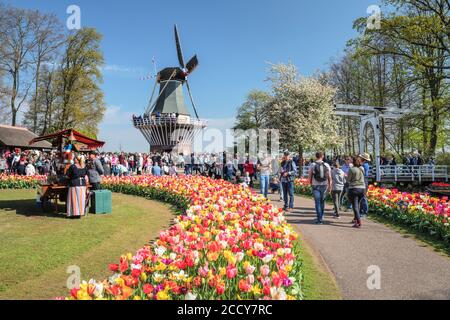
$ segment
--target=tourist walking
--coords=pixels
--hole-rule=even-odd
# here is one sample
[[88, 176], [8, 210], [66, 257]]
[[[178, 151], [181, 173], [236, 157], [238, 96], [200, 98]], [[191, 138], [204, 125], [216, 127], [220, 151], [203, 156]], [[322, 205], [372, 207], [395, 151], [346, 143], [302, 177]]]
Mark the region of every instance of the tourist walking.
[[271, 157], [270, 157], [265, 154], [264, 154], [258, 165], [258, 170], [260, 173], [260, 188], [261, 194], [263, 194], [267, 199], [268, 195], [268, 192], [270, 180], [270, 178], [272, 170], [271, 165], [272, 165], [272, 161]]
[[348, 195], [349, 199], [352, 204], [354, 214], [354, 218], [353, 222], [355, 228], [361, 228], [360, 204], [366, 196], [366, 188], [364, 168], [363, 169], [362, 164], [361, 157], [357, 157], [354, 161], [354, 165], [349, 171], [348, 175], [347, 180], [349, 184], [349, 190]]
[[[369, 183], [370, 165], [369, 164], [371, 160], [370, 155], [366, 153], [363, 154], [358, 156], [359, 160], [360, 158], [361, 166], [364, 170], [365, 190], [365, 195], [367, 194]], [[362, 217], [364, 217], [368, 215], [369, 206], [368, 205], [368, 200], [366, 196], [365, 196], [364, 197], [361, 204], [360, 212]]]
[[254, 167], [253, 163], [251, 163], [249, 159], [248, 159], [244, 165], [244, 173], [249, 175], [250, 179], [250, 184], [248, 185], [252, 188], [253, 188], [254, 172]]
[[309, 170], [309, 180], [312, 186], [313, 193], [317, 218], [315, 222], [317, 224], [323, 224], [323, 221], [325, 209], [325, 200], [327, 191], [331, 191], [332, 187], [331, 168], [328, 163], [324, 162], [324, 152], [316, 152], [316, 161], [311, 164]]
[[334, 207], [334, 217], [339, 219], [340, 217], [341, 198], [342, 198], [345, 182], [345, 175], [344, 171], [340, 168], [340, 164], [337, 160], [331, 172], [332, 180], [332, 188], [331, 193], [333, 201]]
[[67, 217], [76, 217], [78, 218], [85, 215], [86, 204], [87, 182], [86, 183], [87, 170], [82, 165], [82, 159], [79, 155], [74, 158], [74, 163], [68, 169], [66, 174], [69, 180], [69, 186], [67, 200]]
[[290, 156], [290, 154], [288, 151], [284, 152], [284, 156], [280, 166], [280, 170], [281, 176], [280, 178], [283, 192], [284, 208], [282, 208], [286, 211], [291, 212], [294, 207], [294, 181], [297, 174], [297, 168]]
[[[346, 156], [345, 158], [345, 162], [341, 168], [345, 175], [345, 177], [347, 177], [350, 169], [351, 168], [353, 167], [353, 158], [349, 156]], [[345, 181], [343, 193], [341, 199], [342, 200], [343, 200], [345, 196], [347, 200], [347, 209], [350, 210], [352, 209], [352, 206], [350, 201], [348, 201], [348, 189], [349, 185], [347, 180]]]

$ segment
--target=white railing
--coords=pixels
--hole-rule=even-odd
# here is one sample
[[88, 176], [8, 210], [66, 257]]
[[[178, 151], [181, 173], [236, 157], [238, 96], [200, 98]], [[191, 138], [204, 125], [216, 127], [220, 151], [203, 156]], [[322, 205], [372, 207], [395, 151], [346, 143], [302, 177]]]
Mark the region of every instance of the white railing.
[[[403, 182], [412, 181], [416, 181], [420, 182], [425, 181], [449, 181], [449, 166], [434, 166], [430, 165], [414, 166], [399, 165], [397, 166], [380, 166], [380, 171], [381, 181]], [[302, 177], [307, 177], [309, 168], [308, 166], [304, 166], [302, 170]], [[373, 179], [376, 177], [376, 167], [371, 168], [370, 178]]]
[[155, 116], [149, 117], [145, 116], [133, 117], [133, 125], [136, 127], [146, 126], [163, 125], [167, 124], [188, 125], [201, 126], [205, 127], [207, 125], [207, 121], [203, 120], [192, 119], [191, 117], [187, 116], [183, 116], [173, 117], [170, 115], [162, 115], [159, 117]]
[[[434, 166], [430, 165], [414, 166], [398, 165], [400, 166], [380, 166], [380, 171], [381, 181], [416, 181], [420, 182], [425, 181], [441, 181], [443, 180], [448, 181], [448, 166]], [[372, 168], [371, 176], [372, 178], [376, 176], [376, 168]]]

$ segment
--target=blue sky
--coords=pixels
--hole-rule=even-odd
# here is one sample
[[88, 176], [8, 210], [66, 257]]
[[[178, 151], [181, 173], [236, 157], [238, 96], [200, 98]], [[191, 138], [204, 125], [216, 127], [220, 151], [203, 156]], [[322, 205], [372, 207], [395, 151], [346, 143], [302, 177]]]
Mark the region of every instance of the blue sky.
[[107, 140], [107, 150], [117, 150], [120, 146], [127, 151], [145, 151], [148, 147], [141, 134], [132, 128], [129, 119], [133, 113], [142, 113], [147, 105], [154, 83], [139, 78], [153, 73], [152, 56], [156, 58], [158, 69], [168, 66], [177, 66], [177, 60], [173, 32], [173, 23], [178, 24], [186, 61], [195, 53], [199, 55], [200, 66], [189, 78], [195, 100], [202, 118], [210, 119], [219, 126], [232, 121], [240, 104], [251, 89], [267, 89], [265, 79], [268, 66], [266, 62], [286, 62], [290, 60], [297, 65], [301, 73], [307, 75], [328, 67], [331, 58], [339, 56], [348, 40], [356, 35], [351, 25], [356, 18], [367, 15], [368, 5], [379, 4], [380, 0], [231, 0], [223, 1], [201, 0], [184, 1], [178, 0], [165, 1], [131, 0], [125, 1], [109, 0], [6, 0], [6, 2], [18, 7], [38, 9], [47, 12], [54, 12], [65, 22], [67, 18], [66, 9], [71, 3], [81, 7], [81, 26], [95, 27], [103, 36], [102, 47], [106, 64], [102, 87], [108, 109], [104, 120], [100, 127], [100, 138]]

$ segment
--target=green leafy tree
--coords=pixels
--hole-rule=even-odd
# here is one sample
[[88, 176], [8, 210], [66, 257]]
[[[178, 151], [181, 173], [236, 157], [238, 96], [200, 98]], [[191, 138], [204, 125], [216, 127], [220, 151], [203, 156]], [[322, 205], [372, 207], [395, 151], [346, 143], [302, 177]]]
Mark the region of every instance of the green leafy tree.
[[422, 131], [426, 154], [430, 156], [435, 154], [439, 138], [439, 133], [450, 110], [448, 104], [450, 57], [450, 38], [450, 20], [449, 16], [450, 4], [448, 0], [386, 0], [386, 4], [394, 6], [396, 12], [386, 15], [381, 22], [381, 28], [369, 30], [366, 27], [366, 19], [359, 19], [354, 25], [360, 32], [361, 36], [356, 42], [361, 53], [375, 56], [388, 55], [403, 58], [404, 63], [408, 64], [412, 71], [413, 77], [410, 81], [414, 81], [421, 90], [422, 100]]
[[267, 92], [259, 90], [252, 90], [247, 96], [246, 100], [238, 110], [235, 128], [244, 130], [253, 129], [258, 129], [263, 128], [267, 120], [267, 105], [271, 102], [272, 98]]
[[95, 29], [89, 28], [83, 28], [68, 37], [65, 46], [65, 50], [61, 61], [61, 65], [56, 76], [56, 88], [59, 98], [52, 125], [52, 130], [61, 130], [72, 127], [92, 136], [96, 136], [98, 132], [98, 123], [102, 120], [105, 110], [105, 106], [103, 98], [103, 93], [98, 85], [102, 80], [102, 75], [100, 69], [103, 63], [103, 57], [100, 47], [100, 42], [102, 37]]

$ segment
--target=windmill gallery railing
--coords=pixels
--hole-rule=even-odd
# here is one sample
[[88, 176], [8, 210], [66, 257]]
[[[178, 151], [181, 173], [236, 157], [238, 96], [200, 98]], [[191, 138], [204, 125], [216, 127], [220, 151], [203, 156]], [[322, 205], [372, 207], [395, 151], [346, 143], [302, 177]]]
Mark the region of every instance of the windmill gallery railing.
[[[422, 182], [449, 181], [449, 167], [436, 165], [437, 166], [428, 165], [414, 166], [398, 165], [396, 166], [380, 166], [381, 179], [380, 182]], [[302, 174], [303, 178], [308, 176], [308, 167], [303, 167]], [[372, 168], [370, 175], [370, 179], [375, 179], [376, 175], [375, 168]]]
[[208, 121], [204, 120], [200, 120], [194, 119], [188, 116], [173, 116], [168, 114], [164, 114], [159, 117], [154, 117], [156, 116], [151, 117], [141, 116], [133, 118], [133, 123], [135, 127], [146, 126], [151, 125], [155, 125], [174, 124], [183, 125], [206, 126]]

